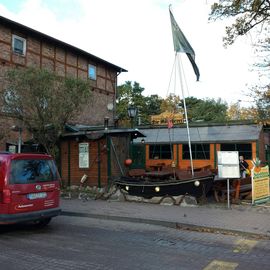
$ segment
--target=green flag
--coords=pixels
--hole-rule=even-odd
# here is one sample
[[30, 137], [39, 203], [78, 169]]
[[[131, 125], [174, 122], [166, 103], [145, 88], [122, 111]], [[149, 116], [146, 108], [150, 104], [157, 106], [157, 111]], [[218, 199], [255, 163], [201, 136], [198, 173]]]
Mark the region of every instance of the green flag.
[[176, 52], [181, 52], [186, 53], [186, 54], [190, 61], [197, 78], [197, 82], [199, 80], [200, 74], [199, 70], [195, 62], [195, 53], [192, 47], [191, 46], [183, 33], [175, 20], [171, 10], [168, 11], [170, 11], [170, 15], [172, 31], [174, 46], [175, 53]]

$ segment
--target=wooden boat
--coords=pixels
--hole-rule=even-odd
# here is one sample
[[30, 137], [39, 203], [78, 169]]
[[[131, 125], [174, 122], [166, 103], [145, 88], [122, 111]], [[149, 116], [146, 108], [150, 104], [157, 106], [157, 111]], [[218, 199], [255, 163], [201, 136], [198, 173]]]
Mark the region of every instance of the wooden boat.
[[206, 196], [211, 189], [213, 185], [214, 175], [211, 171], [202, 171], [194, 172], [193, 176], [190, 171], [185, 171], [175, 170], [175, 177], [173, 172], [171, 173], [165, 171], [155, 172], [147, 172], [143, 175], [134, 177], [130, 176], [122, 176], [114, 181], [115, 185], [130, 195], [135, 196], [140, 196], [146, 198], [151, 198], [157, 196], [170, 196], [189, 195], [198, 198], [206, 197]]

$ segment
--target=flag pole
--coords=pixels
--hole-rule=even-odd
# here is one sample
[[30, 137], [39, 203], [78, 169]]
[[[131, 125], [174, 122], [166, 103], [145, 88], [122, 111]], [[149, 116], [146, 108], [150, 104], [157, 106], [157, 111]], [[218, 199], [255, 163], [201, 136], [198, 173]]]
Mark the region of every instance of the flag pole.
[[195, 62], [195, 53], [192, 47], [191, 46], [183, 33], [175, 20], [171, 10], [171, 5], [169, 5], [169, 8], [171, 23], [173, 40], [176, 60], [178, 68], [180, 79], [180, 86], [182, 94], [184, 109], [185, 117], [187, 132], [189, 149], [190, 161], [191, 172], [193, 177], [194, 177], [194, 171], [192, 155], [191, 140], [190, 136], [189, 123], [187, 114], [187, 110], [186, 106], [184, 89], [183, 82], [183, 78], [182, 74], [183, 70], [181, 64], [180, 65], [179, 54], [182, 53], [186, 53], [187, 56], [192, 66], [196, 76], [198, 82], [200, 75], [200, 73], [198, 68]]
[[178, 53], [176, 52], [175, 56], [177, 61], [178, 71], [179, 69], [180, 82], [180, 86], [183, 100], [184, 110], [186, 124], [188, 140], [189, 149], [190, 161], [191, 172], [193, 177], [194, 177], [194, 170], [192, 154], [191, 141], [190, 135], [189, 124], [186, 105], [185, 99], [184, 88], [183, 83], [182, 70], [180, 63], [179, 57], [180, 57]]

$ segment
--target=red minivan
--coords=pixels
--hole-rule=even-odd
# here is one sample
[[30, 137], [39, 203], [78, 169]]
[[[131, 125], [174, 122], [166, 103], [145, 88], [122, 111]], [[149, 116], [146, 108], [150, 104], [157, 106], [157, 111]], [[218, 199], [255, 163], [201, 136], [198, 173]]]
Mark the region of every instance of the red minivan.
[[60, 190], [60, 178], [54, 160], [50, 155], [42, 154], [24, 154], [2, 153], [0, 151], [0, 224], [8, 224], [26, 222], [33, 222], [40, 226], [46, 225], [50, 222], [51, 218], [60, 214], [61, 210], [59, 206]]

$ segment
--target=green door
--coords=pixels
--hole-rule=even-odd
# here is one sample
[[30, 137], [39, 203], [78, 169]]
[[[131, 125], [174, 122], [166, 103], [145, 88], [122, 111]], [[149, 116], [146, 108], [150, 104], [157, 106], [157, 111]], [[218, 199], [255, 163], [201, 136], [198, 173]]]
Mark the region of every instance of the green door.
[[143, 144], [132, 144], [130, 145], [131, 153], [131, 157], [133, 162], [132, 163], [131, 168], [134, 169], [138, 169], [140, 168], [145, 169], [145, 145]]
[[267, 164], [270, 165], [270, 145], [266, 145], [265, 150], [265, 155]]

